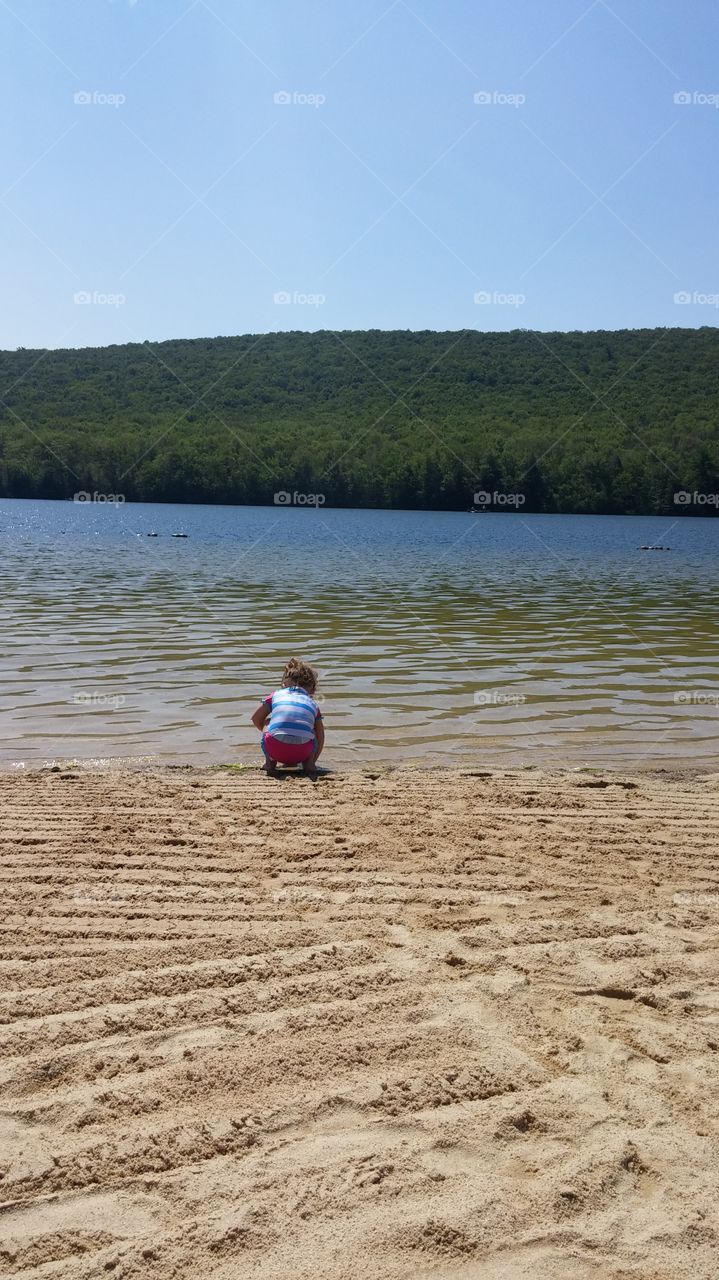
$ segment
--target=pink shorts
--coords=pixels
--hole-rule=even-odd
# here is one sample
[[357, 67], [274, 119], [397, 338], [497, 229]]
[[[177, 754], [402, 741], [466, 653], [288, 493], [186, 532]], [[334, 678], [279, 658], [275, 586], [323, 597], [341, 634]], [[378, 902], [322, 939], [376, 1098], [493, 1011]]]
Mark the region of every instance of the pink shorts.
[[265, 756], [278, 763], [289, 765], [302, 763], [308, 759], [315, 753], [317, 744], [314, 738], [305, 743], [290, 743], [274, 738], [270, 733], [265, 732], [262, 737], [262, 748]]

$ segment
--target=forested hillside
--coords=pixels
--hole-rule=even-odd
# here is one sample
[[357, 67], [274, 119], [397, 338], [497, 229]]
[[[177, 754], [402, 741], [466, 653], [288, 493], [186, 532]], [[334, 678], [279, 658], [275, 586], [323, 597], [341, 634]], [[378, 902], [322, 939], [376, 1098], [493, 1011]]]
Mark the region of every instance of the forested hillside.
[[[267, 503], [278, 489], [325, 494], [327, 505], [468, 508], [475, 490], [523, 493], [525, 511], [648, 513], [672, 510], [675, 490], [719, 492], [719, 332], [716, 328], [557, 333], [389, 331], [297, 332], [81, 349], [0, 353], [0, 495], [57, 498], [83, 490], [125, 494], [126, 500]], [[716, 513], [716, 508], [691, 509], [691, 514]]]

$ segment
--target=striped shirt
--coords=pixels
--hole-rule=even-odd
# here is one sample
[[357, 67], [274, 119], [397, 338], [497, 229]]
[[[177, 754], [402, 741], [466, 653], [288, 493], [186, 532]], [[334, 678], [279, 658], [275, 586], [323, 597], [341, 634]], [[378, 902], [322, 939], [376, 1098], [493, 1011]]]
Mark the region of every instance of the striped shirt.
[[318, 704], [307, 691], [297, 686], [280, 688], [264, 699], [264, 704], [269, 707], [271, 714], [265, 729], [273, 738], [289, 743], [305, 743], [311, 741], [315, 732], [315, 721], [322, 718]]

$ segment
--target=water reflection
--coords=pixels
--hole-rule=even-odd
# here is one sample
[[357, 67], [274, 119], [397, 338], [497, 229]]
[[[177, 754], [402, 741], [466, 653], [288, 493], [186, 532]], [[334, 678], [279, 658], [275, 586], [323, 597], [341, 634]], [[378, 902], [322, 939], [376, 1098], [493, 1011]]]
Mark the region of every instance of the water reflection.
[[[298, 651], [320, 667], [328, 729], [328, 758], [339, 764], [378, 757], [420, 757], [444, 760], [470, 753], [489, 760], [559, 765], [717, 759], [719, 663], [714, 604], [719, 576], [719, 521], [691, 519], [667, 520], [291, 510], [52, 503], [2, 502], [2, 659], [3, 761], [134, 756], [200, 762], [253, 758], [257, 739], [247, 720], [258, 698], [275, 685], [285, 657]], [[673, 552], [649, 557], [638, 546], [664, 541]], [[179, 527], [189, 534], [186, 541], [170, 538]]]

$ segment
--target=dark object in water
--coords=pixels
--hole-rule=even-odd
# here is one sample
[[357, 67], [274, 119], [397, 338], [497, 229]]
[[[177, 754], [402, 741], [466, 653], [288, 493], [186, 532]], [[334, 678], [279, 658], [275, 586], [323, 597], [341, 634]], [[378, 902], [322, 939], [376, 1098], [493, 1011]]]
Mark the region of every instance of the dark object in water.
[[189, 536], [185, 533], [173, 533], [171, 536], [174, 538], [186, 538]]
[[645, 551], [668, 551], [672, 548], [660, 544], [658, 545], [643, 545], [638, 549]]
[[148, 537], [154, 538], [158, 536], [159, 535], [155, 532], [150, 532], [145, 535]]

